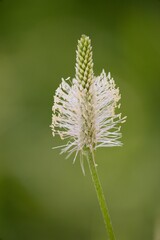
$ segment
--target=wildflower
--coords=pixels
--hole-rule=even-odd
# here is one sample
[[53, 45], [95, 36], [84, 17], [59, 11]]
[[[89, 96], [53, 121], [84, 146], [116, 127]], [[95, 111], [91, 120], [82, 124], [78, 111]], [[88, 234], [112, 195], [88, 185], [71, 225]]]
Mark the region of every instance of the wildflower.
[[67, 158], [73, 153], [75, 153], [73, 163], [75, 161], [78, 154], [80, 151], [80, 161], [83, 173], [84, 173], [83, 160], [83, 155], [86, 155], [93, 182], [97, 195], [107, 232], [110, 240], [115, 240], [115, 237], [107, 205], [106, 204], [104, 195], [98, 175], [94, 155], [94, 150], [99, 147], [104, 147], [121, 146], [122, 144], [120, 140], [121, 136], [120, 129], [120, 124], [125, 122], [125, 117], [121, 118], [121, 113], [116, 113], [115, 109], [120, 107], [119, 101], [120, 99], [119, 88], [116, 88], [115, 82], [110, 73], [106, 74], [104, 70], [102, 72], [99, 76], [95, 77], [93, 70], [93, 65], [91, 41], [88, 36], [82, 35], [82, 36], [78, 43], [76, 54], [76, 72], [75, 77], [71, 81], [69, 77], [65, 80], [63, 79], [54, 96], [54, 103], [52, 109], [53, 112], [52, 117], [52, 123], [51, 125], [53, 136], [58, 135], [63, 139], [67, 140], [67, 144], [58, 147], [62, 148], [61, 153], [68, 153]]
[[62, 148], [61, 153], [68, 153], [67, 158], [73, 153], [75, 153], [74, 162], [79, 152], [83, 154], [86, 148], [92, 151], [99, 147], [104, 147], [121, 146], [122, 144], [120, 140], [121, 136], [120, 129], [120, 124], [125, 122], [125, 117], [121, 118], [121, 113], [116, 113], [115, 110], [120, 107], [119, 101], [121, 97], [119, 93], [119, 88], [117, 88], [113, 79], [110, 73], [106, 74], [104, 69], [100, 75], [96, 77], [93, 72], [93, 65], [91, 41], [89, 37], [82, 35], [82, 36], [78, 43], [76, 54], [76, 72], [75, 77], [71, 81], [68, 77], [65, 81], [62, 77], [62, 81], [55, 93], [54, 102], [52, 109], [53, 112], [52, 117], [52, 123], [51, 125], [53, 136], [59, 135], [61, 139], [66, 139], [68, 140], [66, 144], [58, 147]]

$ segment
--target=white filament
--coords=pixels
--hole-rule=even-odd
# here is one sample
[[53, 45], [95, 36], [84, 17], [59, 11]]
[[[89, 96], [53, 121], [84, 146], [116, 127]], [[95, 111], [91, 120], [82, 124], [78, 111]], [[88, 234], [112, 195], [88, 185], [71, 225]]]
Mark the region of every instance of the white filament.
[[[115, 113], [115, 109], [120, 107], [118, 103], [120, 99], [119, 89], [116, 87], [114, 81], [109, 72], [108, 77], [103, 70], [99, 77], [95, 77], [89, 89], [83, 88], [81, 84], [75, 79], [72, 80], [71, 85], [67, 81], [63, 79], [60, 85], [56, 91], [54, 98], [54, 103], [52, 109], [53, 112], [52, 117], [52, 122], [51, 126], [53, 135], [54, 137], [57, 133], [62, 139], [69, 139], [65, 146], [64, 144], [62, 147], [61, 153], [68, 152], [68, 157], [75, 152], [74, 162], [80, 150], [82, 152], [85, 147], [89, 148], [93, 150], [99, 147], [121, 146], [122, 144], [120, 141], [121, 136], [120, 129], [119, 125], [125, 121], [125, 117], [121, 118], [121, 113]], [[83, 158], [81, 161], [83, 162]]]

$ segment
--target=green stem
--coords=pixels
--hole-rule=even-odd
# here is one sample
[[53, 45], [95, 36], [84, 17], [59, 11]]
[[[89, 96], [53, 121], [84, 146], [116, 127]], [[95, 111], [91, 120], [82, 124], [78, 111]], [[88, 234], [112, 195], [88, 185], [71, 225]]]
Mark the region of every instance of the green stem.
[[111, 220], [109, 214], [109, 213], [105, 199], [103, 191], [98, 175], [94, 158], [94, 153], [90, 151], [89, 150], [87, 155], [88, 157], [88, 161], [90, 170], [92, 177], [93, 182], [95, 187], [98, 199], [101, 210], [104, 220], [107, 232], [110, 240], [115, 240], [115, 236], [113, 230], [112, 223], [111, 225]]

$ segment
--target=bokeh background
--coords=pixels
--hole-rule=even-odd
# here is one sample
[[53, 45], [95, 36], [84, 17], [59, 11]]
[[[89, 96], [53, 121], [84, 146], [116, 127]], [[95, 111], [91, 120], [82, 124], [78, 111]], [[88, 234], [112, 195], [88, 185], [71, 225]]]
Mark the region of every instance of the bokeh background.
[[75, 53], [77, 40], [83, 34], [89, 35], [92, 40], [94, 55], [94, 67], [95, 75], [99, 74], [103, 68], [111, 73], [120, 89], [122, 96], [122, 104], [121, 111], [128, 116], [127, 121], [122, 127], [124, 147], [120, 148], [109, 148], [101, 149], [96, 152], [99, 173], [108, 203], [117, 239], [122, 240], [160, 240], [160, 105], [160, 0], [146, 1], [111, 1], [61, 0], [57, 1], [49, 0], [29, 0], [25, 1], [11, 0], [0, 0], [0, 7], [0, 239], [5, 240], [93, 240], [106, 239], [106, 233], [88, 168], [85, 162], [86, 176], [83, 176], [78, 158], [74, 166], [71, 158], [66, 161], [65, 156], [59, 155], [59, 150], [52, 150], [52, 147], [62, 143], [58, 138], [53, 138], [49, 126], [51, 122], [51, 110], [53, 99], [53, 95], [60, 82], [62, 77], [74, 76]]

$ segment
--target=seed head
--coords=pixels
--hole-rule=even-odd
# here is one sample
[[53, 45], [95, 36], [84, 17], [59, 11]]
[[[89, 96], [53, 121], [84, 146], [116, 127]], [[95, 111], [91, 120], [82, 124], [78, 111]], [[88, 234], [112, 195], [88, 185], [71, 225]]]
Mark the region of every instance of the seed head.
[[68, 152], [68, 157], [73, 153], [75, 153], [74, 162], [79, 151], [82, 155], [87, 147], [92, 151], [99, 147], [104, 147], [121, 146], [122, 144], [120, 141], [121, 136], [120, 129], [120, 124], [125, 122], [126, 117], [121, 118], [121, 113], [116, 113], [115, 109], [120, 106], [118, 103], [120, 99], [119, 88], [116, 88], [115, 82], [110, 73], [106, 74], [104, 70], [102, 72], [99, 77], [94, 76], [93, 69], [93, 65], [91, 39], [83, 34], [78, 43], [76, 54], [76, 64], [75, 68], [76, 70], [75, 77], [71, 81], [70, 78], [65, 80], [63, 79], [54, 96], [54, 103], [52, 109], [53, 112], [52, 117], [52, 123], [51, 125], [53, 136], [59, 135], [61, 139], [67, 139], [66, 145], [58, 146], [62, 148], [61, 153]]

